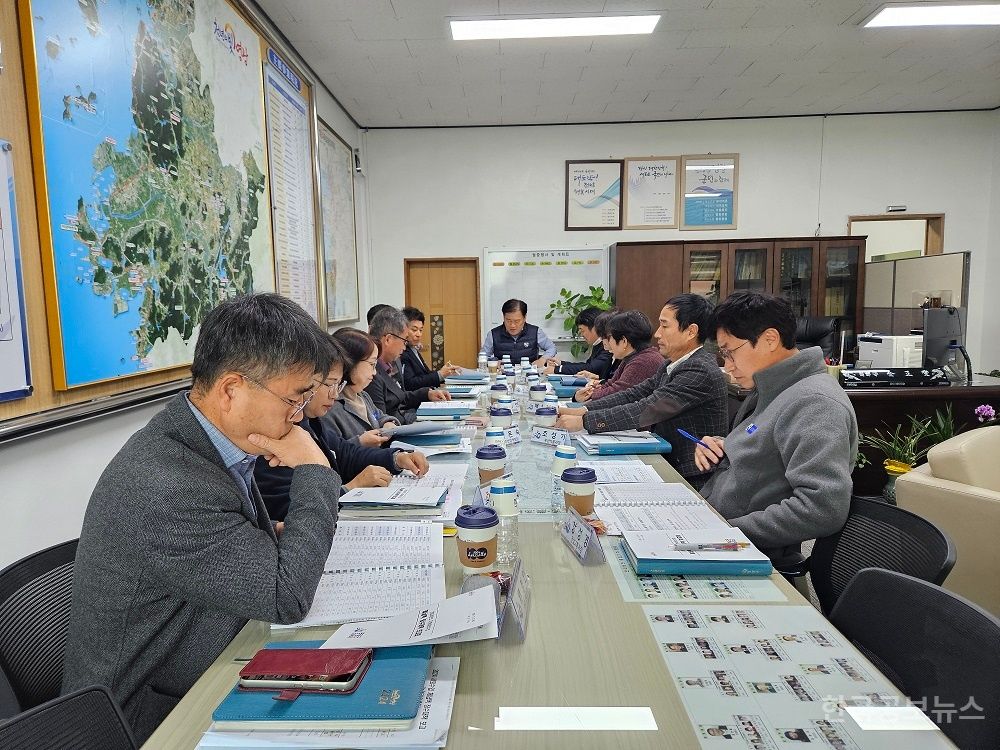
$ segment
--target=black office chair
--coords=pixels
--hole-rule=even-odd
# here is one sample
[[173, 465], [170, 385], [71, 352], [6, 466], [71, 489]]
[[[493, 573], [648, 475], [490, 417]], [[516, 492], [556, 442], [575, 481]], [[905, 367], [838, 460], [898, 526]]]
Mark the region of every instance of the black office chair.
[[834, 316], [827, 316], [823, 317], [801, 317], [796, 320], [796, 346], [799, 350], [819, 345], [825, 357], [838, 357], [841, 333], [841, 318]]
[[844, 591], [830, 615], [830, 620], [875, 666], [928, 715], [961, 750], [995, 750], [1000, 747], [1000, 620], [975, 604], [936, 585], [900, 573], [870, 568], [859, 572]]
[[934, 524], [911, 512], [879, 501], [855, 497], [851, 501], [849, 516], [843, 528], [833, 535], [816, 540], [808, 564], [809, 574], [823, 613], [827, 616], [858, 570], [875, 567], [905, 574], [939, 585], [943, 582], [955, 564], [956, 550], [950, 538]]
[[24, 711], [58, 696], [61, 688], [65, 648], [71, 604], [73, 571], [78, 540], [72, 540], [35, 553], [12, 564], [0, 572], [0, 670], [6, 676], [17, 702], [17, 710]]
[[108, 689], [102, 686], [90, 686], [42, 704], [0, 723], [0, 747], [21, 750], [135, 750], [137, 746], [123, 714]]

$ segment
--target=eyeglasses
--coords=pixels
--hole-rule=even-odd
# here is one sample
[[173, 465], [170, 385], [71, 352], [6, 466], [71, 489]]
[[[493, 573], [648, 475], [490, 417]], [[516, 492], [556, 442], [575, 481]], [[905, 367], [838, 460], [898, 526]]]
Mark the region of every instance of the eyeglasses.
[[324, 381], [316, 384], [316, 389], [318, 392], [320, 388], [325, 388], [329, 389], [329, 395], [332, 399], [338, 397], [343, 391], [347, 384], [347, 380], [345, 379], [333, 384], [331, 384]]
[[262, 383], [251, 377], [245, 374], [241, 373], [242, 377], [251, 383], [264, 390], [282, 401], [292, 408], [292, 410], [288, 417], [288, 421], [294, 421], [297, 416], [307, 407], [316, 393], [315, 389], [312, 389], [303, 394], [298, 401], [279, 395]]
[[377, 368], [378, 358], [376, 357], [374, 358], [362, 360], [365, 363], [370, 365], [373, 369]]
[[732, 349], [724, 348], [725, 347], [719, 349], [719, 353], [723, 358], [724, 360], [735, 361], [733, 356], [734, 352], [738, 350], [749, 343], [749, 339], [738, 346]]
[[407, 344], [409, 340], [402, 336], [389, 332], [386, 333], [386, 334], [402, 341]]

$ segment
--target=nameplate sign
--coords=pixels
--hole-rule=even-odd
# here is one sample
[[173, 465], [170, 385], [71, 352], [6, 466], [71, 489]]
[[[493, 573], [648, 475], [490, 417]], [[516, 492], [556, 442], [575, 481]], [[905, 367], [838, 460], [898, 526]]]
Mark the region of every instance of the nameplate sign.
[[572, 445], [572, 438], [570, 434], [567, 430], [557, 428], [534, 426], [532, 429], [530, 440], [534, 442], [553, 446], [568, 445]]
[[560, 528], [560, 534], [563, 541], [573, 552], [583, 565], [602, 564], [605, 560], [603, 550], [600, 545], [596, 530], [589, 524], [574, 509], [569, 508], [565, 519]]
[[529, 396], [529, 390], [527, 384], [519, 382], [515, 385], [514, 392], [514, 396], [520, 396], [525, 397]]
[[522, 443], [522, 438], [519, 426], [513, 425], [504, 429], [504, 436], [507, 446]]
[[500, 637], [504, 637], [505, 633], [512, 633], [514, 638], [520, 642], [525, 641], [532, 589], [531, 579], [519, 558], [515, 563], [506, 602], [498, 622]]

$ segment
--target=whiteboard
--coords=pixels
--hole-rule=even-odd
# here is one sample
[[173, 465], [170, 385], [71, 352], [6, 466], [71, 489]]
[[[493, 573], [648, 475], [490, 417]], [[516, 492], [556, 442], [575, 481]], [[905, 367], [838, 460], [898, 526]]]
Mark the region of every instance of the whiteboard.
[[0, 401], [23, 398], [31, 394], [27, 339], [17, 231], [11, 146], [8, 142], [0, 140], [0, 227]]
[[486, 292], [483, 298], [485, 306], [481, 316], [484, 328], [481, 332], [481, 342], [489, 330], [503, 322], [501, 307], [506, 300], [516, 298], [525, 301], [528, 307], [527, 322], [542, 328], [551, 339], [566, 338], [569, 334], [564, 327], [562, 318], [545, 319], [550, 303], [557, 299], [561, 288], [566, 288], [573, 292], [585, 292], [592, 286], [600, 286], [609, 291], [609, 253], [607, 247], [577, 247], [572, 248], [536, 249], [485, 248], [482, 266], [483, 272], [482, 287]]

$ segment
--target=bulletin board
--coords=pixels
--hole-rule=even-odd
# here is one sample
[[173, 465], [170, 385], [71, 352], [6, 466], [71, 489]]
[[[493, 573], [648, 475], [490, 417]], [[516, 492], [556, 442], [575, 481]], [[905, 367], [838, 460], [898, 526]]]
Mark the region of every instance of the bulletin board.
[[[187, 382], [200, 318], [219, 300], [244, 290], [275, 290], [274, 243], [263, 81], [267, 40], [256, 15], [226, 0], [193, 0], [194, 15], [151, 12], [152, 0], [68, 4], [55, 0], [20, 0], [0, 5], [0, 41], [5, 69], [0, 77], [0, 137], [11, 142], [25, 298], [25, 317], [34, 390], [29, 397], [0, 404], [0, 439], [12, 424], [50, 424], [91, 405], [108, 409], [146, 399], [146, 394], [181, 389]], [[193, 144], [198, 124], [214, 133], [215, 143]], [[316, 113], [310, 96], [308, 122], [313, 134]], [[308, 187], [310, 210], [315, 212], [315, 183]], [[201, 71], [183, 73], [185, 61]], [[312, 248], [319, 248], [313, 225]], [[311, 136], [309, 159], [315, 162]]]
[[527, 321], [545, 331], [551, 340], [567, 337], [562, 318], [545, 319], [550, 303], [558, 299], [560, 289], [565, 288], [573, 292], [586, 292], [591, 285], [609, 290], [609, 253], [606, 247], [575, 247], [577, 248], [528, 249], [484, 248], [482, 288], [486, 290], [484, 297], [485, 306], [480, 318], [484, 323], [483, 340], [488, 330], [503, 323], [502, 305], [507, 299], [516, 298], [525, 301], [528, 307]]

